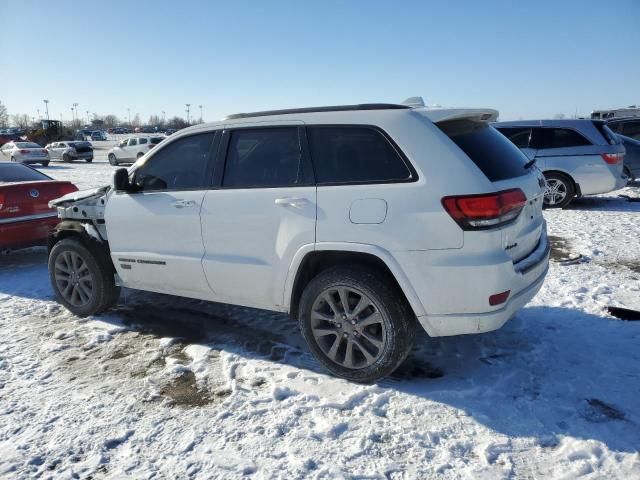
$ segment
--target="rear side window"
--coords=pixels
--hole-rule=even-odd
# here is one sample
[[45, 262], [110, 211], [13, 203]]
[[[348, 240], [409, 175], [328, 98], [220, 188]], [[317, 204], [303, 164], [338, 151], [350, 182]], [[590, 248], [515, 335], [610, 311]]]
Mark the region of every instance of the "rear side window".
[[279, 187], [304, 185], [306, 181], [303, 168], [301, 147], [297, 127], [244, 129], [232, 131], [227, 152], [223, 182], [223, 187], [236, 188], [263, 187]]
[[587, 139], [577, 132], [573, 130], [565, 128], [535, 128], [532, 140], [534, 144], [535, 148], [541, 149], [564, 148], [584, 146], [592, 145]]
[[523, 127], [501, 127], [497, 130], [504, 135], [515, 145], [520, 148], [525, 148], [529, 147], [530, 140], [531, 136], [531, 128]]
[[147, 139], [145, 138], [141, 138], [140, 137], [139, 142], [141, 145], [143, 144], [146, 144], [147, 143]]
[[462, 119], [442, 122], [436, 124], [475, 164], [485, 175], [492, 182], [515, 178], [526, 174], [525, 166], [527, 159], [518, 148], [503, 135], [495, 129], [483, 122]]
[[210, 153], [215, 133], [211, 132], [181, 138], [164, 147], [149, 158], [135, 171], [134, 182], [139, 191], [176, 190], [204, 189], [208, 187], [207, 171], [209, 164]]
[[640, 141], [640, 119], [636, 120], [624, 122], [624, 125], [621, 133], [626, 136], [633, 138]]
[[130, 139], [128, 145], [129, 146], [133, 146], [137, 145], [137, 140], [135, 139]]
[[412, 175], [410, 170], [394, 147], [383, 135], [380, 131], [370, 127], [348, 126], [317, 126], [307, 128], [311, 156], [315, 169], [318, 184], [371, 183], [379, 183], [410, 180]]

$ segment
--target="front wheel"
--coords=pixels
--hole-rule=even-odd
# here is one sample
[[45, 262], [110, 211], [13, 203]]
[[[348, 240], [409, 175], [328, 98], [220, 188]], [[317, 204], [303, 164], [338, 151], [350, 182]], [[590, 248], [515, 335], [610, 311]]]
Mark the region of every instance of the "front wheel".
[[108, 160], [111, 165], [113, 166], [117, 166], [118, 164], [118, 162], [116, 156], [113, 154], [109, 154], [108, 156]]
[[44, 162], [42, 162], [42, 166], [44, 167], [48, 167], [50, 162], [48, 161]]
[[71, 160], [68, 154], [64, 153], [66, 154], [63, 154], [62, 158], [63, 162], [67, 163], [71, 161]]
[[543, 206], [547, 208], [563, 208], [569, 205], [575, 196], [575, 188], [571, 179], [564, 175], [556, 173], [545, 173], [546, 187], [544, 195]]
[[355, 382], [372, 383], [392, 373], [404, 360], [412, 347], [416, 328], [416, 319], [408, 304], [391, 280], [376, 270], [363, 266], [353, 265], [336, 267], [324, 271], [314, 278], [305, 289], [300, 300], [300, 314], [299, 323], [303, 336], [316, 359], [335, 375]]
[[66, 238], [55, 244], [50, 253], [48, 263], [50, 281], [58, 301], [74, 314], [81, 316], [97, 314], [111, 307], [117, 301], [121, 287], [115, 286], [113, 268], [107, 255], [96, 248], [90, 248], [75, 238]]
[[86, 159], [85, 160], [86, 163], [91, 163], [93, 160], [93, 158], [88, 158]]

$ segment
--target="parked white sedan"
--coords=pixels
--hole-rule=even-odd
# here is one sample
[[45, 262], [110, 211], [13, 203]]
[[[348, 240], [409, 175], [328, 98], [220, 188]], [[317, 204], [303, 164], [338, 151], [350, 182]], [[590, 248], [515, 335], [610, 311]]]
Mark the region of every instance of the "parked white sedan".
[[111, 165], [117, 165], [121, 163], [133, 163], [166, 138], [165, 137], [156, 135], [136, 135], [123, 140], [116, 146], [111, 149], [108, 153], [108, 159]]
[[45, 166], [49, 165], [50, 158], [46, 149], [33, 142], [12, 141], [7, 143], [0, 148], [0, 160], [16, 162], [27, 164], [39, 163]]

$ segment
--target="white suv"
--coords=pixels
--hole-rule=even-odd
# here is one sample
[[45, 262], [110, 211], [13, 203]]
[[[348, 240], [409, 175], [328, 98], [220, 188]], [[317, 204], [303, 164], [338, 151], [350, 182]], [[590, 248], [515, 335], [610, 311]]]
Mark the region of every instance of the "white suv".
[[118, 145], [109, 150], [108, 155], [108, 159], [110, 164], [115, 166], [121, 163], [133, 163], [161, 142], [165, 137], [156, 135], [152, 136], [144, 135], [137, 135], [123, 139]]
[[120, 286], [290, 313], [296, 318], [314, 356], [334, 374], [354, 381], [371, 382], [391, 373], [409, 353], [418, 323], [432, 336], [480, 333], [499, 328], [537, 293], [547, 273], [549, 250], [542, 210], [545, 181], [538, 168], [528, 166], [526, 156], [486, 122], [496, 119], [497, 111], [482, 109], [432, 110], [399, 105], [371, 104], [233, 115], [219, 123], [194, 126], [177, 133], [128, 170], [116, 170], [112, 187], [69, 195], [53, 202], [63, 221], [50, 239], [49, 272], [57, 299], [76, 315], [92, 315], [116, 303]]

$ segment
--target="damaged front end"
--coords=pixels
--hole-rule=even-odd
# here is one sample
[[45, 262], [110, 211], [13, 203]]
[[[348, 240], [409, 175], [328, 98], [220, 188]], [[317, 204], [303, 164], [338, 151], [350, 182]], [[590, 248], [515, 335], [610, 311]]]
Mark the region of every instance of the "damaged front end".
[[64, 232], [74, 232], [92, 239], [100, 243], [107, 242], [107, 234], [104, 217], [104, 213], [107, 199], [111, 191], [111, 186], [105, 186], [96, 189], [73, 192], [49, 202], [49, 207], [56, 208], [60, 222], [50, 236], [49, 243], [50, 248]]

